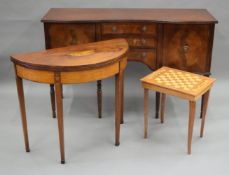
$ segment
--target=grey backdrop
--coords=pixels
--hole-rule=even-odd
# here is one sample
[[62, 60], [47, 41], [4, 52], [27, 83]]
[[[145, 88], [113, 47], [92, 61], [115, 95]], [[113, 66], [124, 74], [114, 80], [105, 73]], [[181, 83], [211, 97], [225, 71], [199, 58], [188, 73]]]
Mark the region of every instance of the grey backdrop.
[[[147, 174], [151, 173], [170, 174], [217, 174], [228, 174], [229, 149], [229, 116], [228, 69], [229, 61], [228, 57], [229, 45], [229, 14], [228, 10], [229, 0], [184, 0], [180, 1], [176, 0], [87, 0], [54, 0], [50, 1], [44, 0], [0, 0], [0, 174], [61, 174], [65, 173], [72, 174]], [[186, 155], [187, 118], [188, 111], [187, 102], [169, 97], [166, 105], [166, 121], [164, 125], [160, 125], [158, 120], [150, 117], [149, 139], [143, 140], [143, 93], [138, 79], [150, 72], [147, 67], [139, 63], [128, 63], [125, 79], [125, 123], [121, 129], [121, 144], [118, 148], [114, 146], [114, 82], [113, 77], [103, 81], [103, 119], [97, 119], [96, 100], [96, 83], [91, 83], [80, 85], [70, 85], [64, 87], [64, 108], [66, 155], [67, 165], [59, 165], [59, 147], [56, 120], [51, 118], [51, 113], [49, 97], [49, 86], [25, 82], [25, 89], [31, 153], [25, 153], [15, 84], [13, 67], [8, 56], [13, 53], [39, 50], [44, 48], [44, 41], [43, 28], [40, 18], [52, 7], [103, 7], [113, 8], [117, 7], [134, 8], [206, 8], [220, 21], [216, 26], [213, 55], [212, 68], [213, 77], [218, 78], [212, 91], [210, 101], [205, 131], [205, 136], [202, 140], [198, 137], [200, 124], [198, 117], [199, 111], [198, 106], [193, 139], [193, 153], [190, 157]], [[150, 115], [154, 115], [154, 93], [150, 93], [150, 102]]]

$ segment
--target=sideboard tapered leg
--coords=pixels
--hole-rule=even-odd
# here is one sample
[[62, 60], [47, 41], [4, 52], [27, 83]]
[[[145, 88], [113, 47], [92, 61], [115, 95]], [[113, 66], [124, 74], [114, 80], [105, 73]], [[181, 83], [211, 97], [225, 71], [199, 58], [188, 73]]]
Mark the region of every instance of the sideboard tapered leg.
[[166, 94], [162, 93], [161, 96], [161, 102], [160, 109], [161, 107], [160, 113], [160, 117], [161, 123], [164, 123], [164, 119], [165, 107], [166, 98]]
[[158, 92], [156, 92], [156, 107], [155, 105], [156, 111], [155, 118], [158, 119], [159, 117], [160, 103], [160, 93]]
[[144, 138], [147, 138], [148, 134], [148, 102], [149, 90], [148, 89], [144, 89]]
[[102, 82], [103, 81], [99, 80], [97, 82], [97, 98], [98, 112], [98, 118], [102, 118]]
[[55, 107], [56, 109], [55, 104], [55, 92], [54, 85], [52, 84], [50, 84], [50, 96], [51, 100], [52, 114], [53, 118], [56, 118], [56, 110]]

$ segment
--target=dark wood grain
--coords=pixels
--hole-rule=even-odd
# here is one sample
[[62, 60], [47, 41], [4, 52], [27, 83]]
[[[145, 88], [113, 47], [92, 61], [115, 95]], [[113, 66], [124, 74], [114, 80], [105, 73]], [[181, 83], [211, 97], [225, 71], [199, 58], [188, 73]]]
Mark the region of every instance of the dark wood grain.
[[214, 26], [217, 21], [206, 9], [149, 9], [145, 8], [141, 9], [99, 9], [61, 8], [49, 9], [51, 10], [42, 18], [45, 28], [45, 36], [47, 45], [52, 48], [67, 45], [71, 45], [73, 41], [76, 43], [80, 43], [91, 42], [93, 39], [97, 41], [102, 40], [106, 40], [116, 38], [125, 38], [130, 46], [129, 61], [134, 61], [141, 62], [148, 66], [151, 70], [155, 70], [163, 66], [169, 66], [184, 70], [206, 75], [210, 75], [210, 71], [214, 32]]
[[129, 22], [118, 22], [114, 23], [102, 23], [101, 26], [101, 33], [102, 35], [106, 35], [113, 34], [111, 35], [124, 34], [139, 34], [143, 36], [146, 35], [156, 36], [157, 32], [157, 24], [153, 23], [147, 23]]
[[210, 29], [208, 25], [179, 25], [167, 24], [164, 26], [163, 55], [161, 60], [161, 65], [167, 66], [184, 70], [192, 72], [201, 73], [208, 72], [209, 68], [209, 57], [207, 56], [209, 47]]
[[43, 22], [65, 22], [65, 23], [86, 21], [91, 22], [122, 21], [145, 21], [165, 23], [170, 23], [170, 22], [174, 23], [178, 22], [179, 23], [216, 23], [217, 21], [207, 10], [203, 9], [148, 9], [144, 8], [140, 9], [128, 8], [117, 9], [113, 8], [108, 9], [100, 8], [95, 9], [91, 8], [90, 9], [70, 8], [51, 8], [47, 13], [41, 20]]
[[128, 59], [129, 61], [133, 61], [140, 62], [148, 66], [150, 69], [155, 70], [156, 68], [156, 51], [152, 49], [130, 49], [130, 51], [128, 53]]
[[66, 46], [79, 44], [83, 44], [93, 42], [95, 42], [95, 25], [93, 24], [62, 24], [58, 23], [56, 24], [48, 25], [48, 33], [50, 40], [50, 48], [66, 47]]

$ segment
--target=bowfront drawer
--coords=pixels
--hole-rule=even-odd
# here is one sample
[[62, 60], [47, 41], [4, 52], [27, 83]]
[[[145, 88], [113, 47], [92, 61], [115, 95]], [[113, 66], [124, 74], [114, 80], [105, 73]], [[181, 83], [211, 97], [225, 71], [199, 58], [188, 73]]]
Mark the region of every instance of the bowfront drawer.
[[156, 50], [148, 49], [133, 49], [128, 52], [128, 60], [132, 61], [136, 61], [141, 62], [147, 65], [151, 69], [155, 70], [156, 66]]
[[96, 41], [95, 40], [95, 25], [93, 24], [60, 24], [50, 23], [52, 24], [48, 24], [46, 28], [49, 40], [49, 48], [54, 48], [67, 46], [72, 45], [87, 43]]
[[152, 24], [138, 23], [103, 23], [101, 27], [102, 27], [102, 33], [103, 35], [110, 34], [147, 34], [155, 36], [157, 33], [157, 28], [156, 24]]

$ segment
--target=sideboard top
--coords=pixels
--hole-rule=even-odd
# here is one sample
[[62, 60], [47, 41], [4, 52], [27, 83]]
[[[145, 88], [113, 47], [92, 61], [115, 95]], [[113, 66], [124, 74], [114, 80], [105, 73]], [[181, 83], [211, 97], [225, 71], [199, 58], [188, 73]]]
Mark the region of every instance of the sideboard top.
[[121, 9], [115, 8], [116, 9], [110, 8], [51, 8], [41, 20], [43, 22], [54, 22], [52, 23], [59, 22], [63, 23], [80, 22], [94, 22], [129, 21], [140, 21], [166, 23], [217, 23], [218, 21], [205, 9], [147, 9], [119, 8]]

